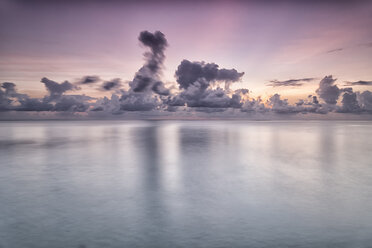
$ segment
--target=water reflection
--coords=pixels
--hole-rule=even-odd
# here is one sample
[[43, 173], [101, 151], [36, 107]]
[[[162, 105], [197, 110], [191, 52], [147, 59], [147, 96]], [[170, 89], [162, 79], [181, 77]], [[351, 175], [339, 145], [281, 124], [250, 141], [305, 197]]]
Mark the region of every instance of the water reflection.
[[372, 151], [371, 124], [367, 122], [186, 122], [179, 121], [165, 122], [99, 122], [0, 122], [0, 247], [290, 247], [367, 247], [372, 241], [372, 217], [370, 213], [372, 206], [372, 171], [370, 155]]

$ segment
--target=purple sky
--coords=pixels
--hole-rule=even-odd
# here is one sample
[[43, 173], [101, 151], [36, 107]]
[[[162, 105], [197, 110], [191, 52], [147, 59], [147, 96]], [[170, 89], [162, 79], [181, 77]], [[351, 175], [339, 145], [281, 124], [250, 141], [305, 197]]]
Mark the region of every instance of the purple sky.
[[[175, 71], [182, 60], [213, 62], [224, 68], [232, 68], [245, 73], [240, 82], [233, 85], [231, 89], [248, 88], [251, 96], [267, 99], [273, 94], [278, 93], [292, 102], [311, 94], [318, 88], [319, 82], [325, 75], [332, 75], [338, 79], [337, 84], [342, 86], [345, 82], [372, 81], [372, 1], [208, 1], [88, 1], [42, 1], [0, 0], [0, 82], [15, 82], [19, 91], [38, 97], [45, 95], [45, 87], [39, 81], [43, 76], [61, 83], [66, 80], [72, 82], [86, 75], [96, 75], [105, 80], [119, 78], [129, 82], [143, 63], [143, 49], [138, 40], [139, 33], [144, 30], [152, 32], [159, 30], [164, 34], [169, 44], [165, 52], [164, 68], [161, 78], [164, 82], [176, 83]], [[316, 78], [303, 83], [301, 87], [291, 86], [270, 87], [270, 81], [276, 80], [283, 81], [304, 78]], [[82, 92], [94, 96], [110, 95], [88, 87], [83, 87]], [[354, 90], [369, 90], [372, 86], [368, 85], [353, 85]]]

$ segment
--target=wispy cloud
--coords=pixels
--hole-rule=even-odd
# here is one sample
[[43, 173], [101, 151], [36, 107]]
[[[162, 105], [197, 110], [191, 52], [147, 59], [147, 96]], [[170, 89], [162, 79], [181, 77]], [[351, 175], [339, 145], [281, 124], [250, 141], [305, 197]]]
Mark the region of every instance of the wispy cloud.
[[366, 43], [362, 43], [346, 47], [341, 47], [329, 50], [323, 53], [326, 54], [335, 53], [350, 49], [354, 48], [363, 47], [368, 47], [366, 48], [372, 47], [372, 42], [368, 42]]
[[310, 82], [316, 80], [316, 78], [303, 78], [301, 79], [291, 79], [283, 81], [275, 80], [271, 80], [269, 84], [268, 82], [268, 86], [276, 87], [283, 86], [288, 86], [297, 87], [302, 86], [304, 82]]
[[333, 53], [340, 52], [344, 50], [344, 48], [338, 48], [330, 50], [329, 50], [324, 53], [330, 54], [328, 53]]
[[367, 47], [372, 47], [372, 42], [366, 42], [368, 43], [363, 43], [359, 44], [360, 46]]
[[350, 81], [345, 82], [345, 86], [370, 86], [372, 85], [372, 81], [365, 81], [361, 80], [360, 81], [356, 81], [352, 82]]

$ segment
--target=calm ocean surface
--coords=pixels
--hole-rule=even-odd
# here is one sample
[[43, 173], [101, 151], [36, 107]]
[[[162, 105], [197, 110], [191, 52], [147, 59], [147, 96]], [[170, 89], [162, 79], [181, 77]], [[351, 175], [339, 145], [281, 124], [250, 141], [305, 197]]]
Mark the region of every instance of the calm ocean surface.
[[57, 248], [146, 247], [306, 247], [372, 247], [372, 122], [310, 121], [272, 122], [224, 121], [35, 121], [31, 122], [0, 122], [0, 248]]

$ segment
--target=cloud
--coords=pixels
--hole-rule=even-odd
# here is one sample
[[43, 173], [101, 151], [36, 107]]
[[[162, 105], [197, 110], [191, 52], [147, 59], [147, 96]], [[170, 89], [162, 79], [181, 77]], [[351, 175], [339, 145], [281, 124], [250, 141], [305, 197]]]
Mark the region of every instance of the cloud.
[[346, 86], [368, 86], [372, 85], [372, 81], [363, 81], [359, 80], [361, 81], [357, 81], [351, 82], [353, 81], [347, 81], [345, 85]]
[[16, 89], [16, 85], [14, 83], [10, 82], [5, 82], [1, 84], [1, 88], [5, 89], [5, 92], [3, 92], [3, 96], [5, 97], [9, 97], [18, 99], [22, 99], [28, 97], [26, 94], [22, 94], [18, 93]]
[[150, 76], [141, 75], [139, 72], [135, 77], [133, 81], [129, 84], [131, 88], [134, 92], [142, 92], [148, 89], [150, 85], [154, 84], [154, 81], [152, 77]]
[[298, 112], [298, 110], [295, 106], [289, 105], [288, 100], [286, 99], [281, 99], [281, 96], [278, 94], [273, 94], [275, 95], [271, 96], [267, 102], [270, 107], [271, 105], [271, 110], [277, 113], [293, 113]]
[[319, 102], [317, 98], [317, 96], [315, 96], [309, 95], [308, 98], [312, 99], [312, 103], [310, 104], [319, 104]]
[[60, 84], [43, 77], [42, 81], [46, 86], [49, 91], [50, 95], [43, 98], [32, 98], [25, 94], [21, 94], [16, 91], [15, 83], [4, 83], [0, 86], [6, 90], [4, 91], [0, 90], [0, 109], [3, 111], [33, 111], [37, 112], [44, 111], [60, 111], [83, 112], [87, 110], [88, 106], [87, 101], [93, 100], [94, 98], [88, 96], [80, 95], [62, 95], [65, 91], [73, 89], [75, 87], [71, 84], [67, 82]]
[[4, 82], [3, 84], [2, 82], [1, 88], [5, 89], [5, 93], [6, 95], [10, 95], [15, 93], [15, 86], [17, 86], [13, 83], [9, 82]]
[[65, 81], [62, 83], [58, 83], [49, 79], [45, 77], [44, 76], [41, 80], [42, 84], [43, 83], [50, 94], [50, 98], [53, 99], [60, 97], [63, 93], [67, 91], [74, 90], [78, 89], [78, 87], [74, 85], [67, 81]]
[[28, 101], [29, 97], [27, 94], [21, 94], [17, 92], [15, 84], [10, 82], [5, 82], [1, 84], [0, 91], [0, 111], [9, 111], [16, 110], [20, 108], [19, 104], [21, 104], [27, 101]]
[[154, 83], [152, 87], [152, 90], [156, 93], [160, 95], [166, 96], [170, 94], [170, 90], [165, 87], [163, 82], [159, 81], [158, 81]]
[[164, 34], [159, 31], [152, 33], [148, 31], [142, 31], [138, 38], [142, 45], [150, 48], [150, 52], [144, 52], [145, 63], [138, 71], [135, 75], [133, 80], [129, 83], [130, 89], [127, 91], [123, 90], [120, 99], [120, 110], [127, 111], [149, 111], [159, 107], [162, 102], [159, 98], [159, 96], [164, 96], [169, 95], [169, 90], [164, 85], [160, 78], [161, 73], [165, 56], [164, 52], [168, 44]]
[[[130, 89], [126, 90], [121, 89], [121, 96], [112, 95], [111, 99], [105, 98], [94, 105], [92, 109], [93, 112], [109, 111], [114, 114], [119, 114], [124, 112], [122, 111], [150, 111], [160, 107], [162, 102], [159, 98], [169, 95], [170, 91], [166, 88], [164, 84], [160, 79], [161, 72], [165, 56], [164, 52], [168, 44], [164, 34], [159, 31], [152, 33], [148, 31], [142, 31], [138, 38], [142, 45], [149, 48], [151, 50], [144, 53], [145, 61], [144, 65], [137, 71], [132, 81], [128, 83]], [[102, 89], [107, 91], [114, 89], [119, 89], [122, 84], [120, 79], [118, 78], [103, 83]]]
[[338, 110], [341, 112], [352, 113], [356, 113], [361, 111], [361, 109], [357, 100], [357, 94], [352, 91], [352, 88], [351, 90], [347, 90], [343, 95], [341, 100], [342, 104], [341, 108]]
[[[0, 111], [7, 111], [11, 105], [12, 101], [9, 96], [9, 92], [7, 92], [8, 85], [4, 87], [5, 82], [1, 84], [0, 93]], [[4, 92], [1, 88], [4, 88], [5, 90]]]
[[241, 96], [248, 93], [248, 89], [241, 89], [232, 93], [225, 85], [225, 90], [218, 86], [216, 89], [212, 89], [213, 82], [222, 81], [229, 83], [239, 81], [244, 74], [243, 72], [239, 72], [234, 69], [219, 69], [218, 65], [214, 63], [196, 62], [191, 62], [187, 60], [183, 60], [177, 69], [176, 73], [175, 73], [179, 87], [181, 91], [167, 100], [166, 103], [171, 106], [182, 106], [186, 105], [192, 108], [219, 108], [223, 109], [230, 108], [239, 108], [243, 105]]
[[100, 77], [98, 76], [94, 76], [94, 75], [92, 76], [85, 76], [81, 78], [81, 79], [76, 82], [76, 84], [86, 85], [87, 84], [94, 84], [101, 81]]
[[204, 84], [201, 88], [207, 88], [211, 82], [217, 81], [234, 82], [239, 81], [244, 74], [244, 72], [239, 72], [235, 69], [219, 69], [218, 65], [214, 63], [196, 62], [191, 62], [187, 60], [183, 60], [177, 69], [175, 75], [180, 88], [183, 89], [187, 89], [191, 85], [196, 82], [200, 83], [200, 79], [205, 78]]
[[101, 106], [97, 106], [99, 107], [95, 107], [90, 110], [91, 111], [96, 112], [100, 111], [104, 111], [104, 108]]
[[[218, 110], [211, 110], [219, 108], [218, 112], [228, 108], [240, 108], [243, 104], [242, 99], [242, 95], [248, 94], [248, 89], [241, 89], [234, 92], [230, 91], [228, 84], [239, 81], [244, 74], [244, 72], [239, 72], [235, 69], [220, 69], [218, 65], [214, 63], [196, 62], [191, 62], [187, 60], [183, 60], [178, 67], [175, 74], [179, 88], [179, 92], [169, 97], [164, 101], [166, 105], [173, 107], [178, 106], [185, 106], [193, 108], [197, 111], [202, 111], [213, 112]], [[222, 89], [219, 85], [217, 88], [213, 88], [215, 82], [225, 82], [225, 87]]]
[[324, 52], [327, 53], [329, 54], [330, 53], [340, 52], [344, 50], [344, 48], [337, 48], [335, 49], [334, 49]]
[[102, 90], [107, 91], [121, 87], [122, 83], [121, 84], [121, 80], [120, 78], [116, 78], [109, 81], [106, 81], [102, 84], [101, 89]]
[[341, 91], [336, 84], [335, 86], [334, 83], [337, 79], [333, 79], [332, 75], [329, 76], [325, 76], [320, 82], [319, 87], [316, 91], [316, 92], [322, 100], [323, 100], [328, 104], [336, 104], [338, 99], [341, 92]]
[[82, 95], [65, 95], [58, 100], [54, 106], [53, 110], [55, 111], [59, 111], [80, 112], [84, 112], [88, 109], [89, 105], [88, 101], [95, 99], [93, 98], [88, 96]]
[[300, 113], [305, 114], [310, 113], [325, 114], [332, 110], [330, 107], [320, 104], [316, 96], [310, 95], [309, 94], [308, 99], [302, 100], [304, 99], [300, 99], [293, 105], [289, 104], [288, 100], [286, 99], [281, 99], [281, 95], [277, 94], [272, 95], [267, 102], [267, 104], [270, 108], [266, 109], [266, 111], [270, 111], [279, 114], [296, 114]]
[[359, 103], [361, 107], [364, 111], [371, 112], [372, 110], [372, 92], [368, 91], [361, 92], [363, 93], [357, 92], [357, 98]]
[[217, 71], [219, 72], [218, 73], [216, 79], [218, 81], [222, 81], [235, 82], [239, 81], [244, 74], [244, 72], [240, 72], [240, 73], [235, 69], [221, 69]]
[[[135, 75], [133, 80], [129, 82], [130, 90], [128, 91], [139, 93], [152, 94], [153, 92], [160, 95], [169, 95], [169, 90], [165, 88], [164, 83], [160, 79], [161, 71], [165, 57], [164, 51], [168, 45], [167, 41], [164, 34], [159, 31], [152, 33], [148, 31], [142, 31], [139, 36], [139, 41], [145, 46], [150, 48], [150, 52], [145, 52], [144, 55], [145, 59], [145, 63], [138, 71]], [[137, 98], [141, 95], [136, 95]], [[149, 96], [143, 96], [147, 98]]]
[[20, 104], [19, 106], [13, 109], [13, 110], [20, 111], [34, 111], [38, 112], [43, 111], [55, 111], [54, 106], [50, 103], [47, 102], [42, 99], [35, 98], [31, 98], [27, 97], [27, 98], [19, 100]]
[[284, 86], [293, 86], [297, 87], [298, 86], [302, 86], [303, 84], [303, 82], [308, 82], [316, 80], [316, 78], [304, 78], [300, 79], [291, 79], [283, 81], [275, 80], [271, 80], [269, 84], [267, 85], [275, 87]]
[[150, 94], [146, 94], [131, 92], [124, 92], [121, 97], [120, 100], [120, 110], [129, 111], [148, 111], [153, 110], [158, 107], [161, 103], [158, 98]]
[[58, 83], [49, 79], [45, 77], [40, 80], [46, 87], [50, 95], [45, 97], [42, 100], [38, 101], [36, 99], [32, 100], [24, 101], [24, 106], [20, 105], [25, 109], [31, 109], [31, 107], [35, 107], [37, 109], [34, 111], [44, 111], [52, 104], [50, 111], [63, 112], [85, 112], [89, 107], [89, 101], [96, 99], [94, 98], [83, 95], [64, 95], [65, 92], [73, 90], [77, 90], [80, 88], [75, 85], [65, 80], [63, 83]]
[[241, 112], [260, 113], [263, 113], [268, 111], [269, 109], [265, 107], [265, 106], [262, 101], [260, 97], [256, 98], [258, 99], [254, 99], [246, 100], [243, 104], [240, 110], [241, 110]]
[[[18, 93], [15, 84], [7, 82], [0, 85], [0, 111], [32, 111], [36, 112], [45, 111], [51, 112], [90, 113], [106, 113], [112, 115], [122, 114], [126, 112], [147, 111], [156, 111], [160, 114], [164, 110], [180, 113], [179, 111], [190, 111], [208, 113], [226, 113], [226, 117], [232, 114], [231, 110], [236, 109], [243, 113], [254, 113], [270, 115], [270, 113], [282, 115], [288, 115], [313, 113], [324, 114], [332, 112], [362, 114], [363, 113], [372, 113], [372, 94], [370, 91], [358, 92], [354, 92], [352, 88], [338, 88], [339, 93], [342, 97], [341, 104], [337, 105], [328, 103], [324, 105], [320, 103], [316, 95], [310, 95], [305, 99], [300, 99], [294, 104], [290, 104], [287, 99], [283, 99], [279, 94], [274, 94], [267, 100], [265, 105], [259, 96], [257, 99], [249, 98], [249, 91], [245, 88], [232, 91], [220, 87], [214, 88], [210, 85], [206, 88], [203, 87], [208, 84], [205, 78], [200, 78], [186, 89], [181, 90], [173, 94], [159, 94], [152, 91], [141, 92], [127, 91], [123, 90], [119, 91], [121, 95], [113, 94], [110, 99], [106, 97], [98, 99], [83, 95], [66, 95], [63, 93], [56, 98], [51, 99], [49, 95], [42, 98], [32, 98], [25, 94]], [[327, 76], [319, 83], [319, 88], [326, 87], [332, 87], [335, 81], [331, 76]]]
[[120, 109], [120, 99], [118, 95], [113, 93], [110, 99], [106, 97], [99, 99], [94, 103], [92, 105], [91, 111], [96, 112], [103, 112], [111, 114], [119, 114], [123, 112]]
[[368, 47], [372, 47], [372, 42], [366, 42], [368, 43], [364, 43], [358, 44], [361, 46]]
[[227, 95], [225, 91], [221, 88], [213, 89], [209, 89], [203, 90], [202, 84], [196, 84], [191, 85], [188, 89], [182, 92], [180, 96], [184, 99], [188, 107], [197, 107], [220, 108], [226, 108], [233, 107], [238, 108], [241, 106], [240, 99], [238, 96], [233, 98]]
[[165, 35], [159, 31], [152, 33], [148, 31], [142, 31], [139, 36], [139, 40], [143, 45], [147, 46], [151, 49], [151, 53], [147, 53], [144, 55], [148, 58], [146, 66], [148, 68], [153, 72], [157, 72], [160, 68], [162, 64], [165, 57], [164, 52], [165, 49], [168, 45], [166, 38], [165, 40]]
[[[316, 91], [320, 98], [329, 104], [334, 106], [324, 106], [323, 109], [327, 111], [335, 111], [345, 113], [357, 113], [368, 112], [369, 110], [371, 100], [369, 91], [359, 92], [353, 92], [353, 89], [350, 87], [344, 88], [340, 88], [336, 85], [334, 85], [336, 79], [333, 79], [332, 76], [325, 76], [320, 82], [319, 87]], [[369, 81], [357, 81], [355, 82], [349, 82], [348, 86], [349, 85], [368, 85]], [[342, 94], [341, 106], [336, 106], [338, 98]]]

